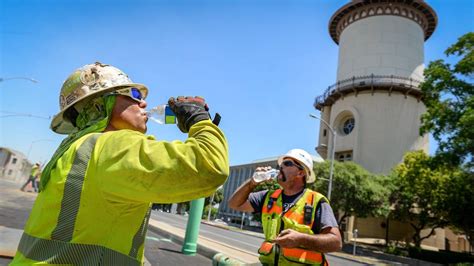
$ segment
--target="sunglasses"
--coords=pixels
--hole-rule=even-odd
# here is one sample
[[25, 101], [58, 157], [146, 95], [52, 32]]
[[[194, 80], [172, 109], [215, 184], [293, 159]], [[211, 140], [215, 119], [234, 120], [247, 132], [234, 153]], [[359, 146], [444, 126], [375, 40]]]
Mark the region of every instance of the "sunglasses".
[[109, 93], [105, 94], [106, 96], [111, 95], [120, 95], [127, 96], [136, 101], [139, 102], [143, 100], [144, 100], [144, 98], [141, 92], [138, 88], [132, 87], [126, 87], [128, 88], [119, 89]]
[[289, 167], [294, 166], [298, 168], [300, 170], [304, 170], [304, 167], [295, 162], [294, 162], [290, 160], [287, 160], [283, 161], [279, 167], [280, 169], [282, 166]]

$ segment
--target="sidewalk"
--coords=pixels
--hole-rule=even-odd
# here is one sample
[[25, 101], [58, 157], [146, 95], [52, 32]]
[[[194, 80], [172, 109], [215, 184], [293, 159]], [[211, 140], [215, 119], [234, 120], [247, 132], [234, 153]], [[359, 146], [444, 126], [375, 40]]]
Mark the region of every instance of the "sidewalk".
[[[22, 231], [28, 217], [33, 204], [36, 198], [37, 194], [33, 192], [21, 192], [20, 190], [21, 184], [8, 180], [4, 180], [0, 179], [0, 252], [2, 256], [0, 259], [0, 265], [7, 265], [11, 260], [10, 256], [13, 256], [16, 251], [17, 245], [21, 237]], [[25, 191], [32, 190], [29, 186], [28, 186]]]

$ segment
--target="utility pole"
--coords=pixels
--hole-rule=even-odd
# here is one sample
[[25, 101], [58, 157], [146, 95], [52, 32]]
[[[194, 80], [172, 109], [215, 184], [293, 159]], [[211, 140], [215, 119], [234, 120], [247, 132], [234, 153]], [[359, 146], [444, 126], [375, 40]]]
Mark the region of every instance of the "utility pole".
[[215, 195], [216, 192], [214, 192], [210, 200], [208, 214], [207, 221], [210, 221], [212, 206], [214, 205], [212, 205]]
[[308, 115], [313, 118], [317, 119], [323, 122], [328, 128], [331, 132], [333, 136], [332, 140], [331, 155], [330, 172], [328, 189], [328, 193], [327, 197], [330, 202], [331, 199], [332, 185], [334, 161], [335, 152], [336, 138], [336, 133], [334, 129], [329, 125], [329, 123], [317, 116], [312, 114]]

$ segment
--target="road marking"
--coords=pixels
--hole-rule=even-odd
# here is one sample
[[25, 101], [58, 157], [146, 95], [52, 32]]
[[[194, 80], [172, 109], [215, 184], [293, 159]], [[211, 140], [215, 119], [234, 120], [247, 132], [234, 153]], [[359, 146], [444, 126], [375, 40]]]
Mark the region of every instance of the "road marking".
[[169, 239], [163, 238], [159, 238], [148, 236], [146, 236], [146, 239], [151, 240], [153, 240], [158, 242], [162, 241], [160, 242], [173, 242]]
[[[255, 249], [251, 251], [259, 250], [258, 249], [260, 246], [253, 245], [246, 242], [244, 242], [237, 240], [234, 238], [227, 237], [222, 235], [223, 234], [217, 234], [213, 232], [205, 230], [206, 229], [202, 229], [199, 231], [203, 232], [207, 232], [206, 233], [218, 236], [218, 237], [228, 239], [234, 242], [237, 242], [250, 247], [254, 248]], [[214, 241], [216, 241], [215, 239]]]
[[[186, 224], [182, 225], [176, 222], [178, 221], [175, 220], [182, 220], [184, 223], [186, 219], [187, 221], [187, 216], [186, 218], [180, 215], [172, 215], [172, 216], [168, 213], [154, 213], [155, 218], [159, 221], [161, 220], [161, 221], [166, 223], [172, 226], [177, 227], [181, 229], [186, 230]], [[202, 232], [203, 233], [207, 233], [210, 234], [236, 242], [251, 248], [251, 250], [246, 250], [249, 252], [255, 252], [261, 246], [259, 245], [254, 245], [250, 244], [247, 242], [240, 241], [235, 239], [235, 238], [223, 236], [222, 234], [216, 233], [210, 231], [205, 229], [201, 226], [200, 231], [200, 236]], [[229, 230], [223, 229], [221, 230], [226, 230], [227, 232], [239, 234], [243, 235], [244, 237], [248, 235], [246, 235], [238, 232], [236, 232]], [[202, 234], [203, 238], [204, 237], [206, 236]], [[160, 215], [160, 214], [164, 214], [165, 215]]]

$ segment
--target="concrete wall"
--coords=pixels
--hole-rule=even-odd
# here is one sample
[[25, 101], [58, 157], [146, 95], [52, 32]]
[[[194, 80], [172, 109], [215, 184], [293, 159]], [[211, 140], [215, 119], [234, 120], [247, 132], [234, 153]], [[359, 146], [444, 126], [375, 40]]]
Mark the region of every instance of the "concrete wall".
[[[421, 245], [424, 249], [437, 250], [446, 250], [460, 252], [465, 252], [470, 250], [469, 242], [465, 235], [457, 234], [448, 228], [438, 228], [432, 236], [422, 241]], [[383, 218], [372, 218], [355, 218], [350, 228], [350, 232], [346, 232], [349, 237], [352, 238], [352, 233], [353, 229], [358, 229], [359, 238], [367, 238], [380, 239], [379, 243], [384, 243], [383, 239], [385, 239], [386, 231], [386, 220]], [[390, 219], [389, 224], [389, 240], [393, 241], [412, 242], [412, 238], [415, 231], [414, 230], [409, 223], [404, 223]], [[432, 229], [425, 229], [421, 231], [421, 237], [428, 235]]]
[[[330, 123], [338, 133], [336, 141], [336, 152], [353, 150], [353, 161], [361, 165], [368, 170], [375, 173], [389, 173], [392, 168], [402, 160], [405, 153], [412, 150], [423, 150], [428, 153], [428, 136], [419, 137], [420, 118], [426, 107], [411, 96], [406, 97], [402, 94], [394, 91], [389, 97], [388, 92], [378, 91], [373, 94], [367, 91], [357, 94], [350, 94], [338, 100], [331, 108]], [[344, 135], [341, 130], [344, 118], [351, 115], [355, 118], [355, 127], [349, 135]], [[329, 139], [329, 147], [333, 143]]]
[[415, 22], [409, 19], [402, 17], [385, 15], [387, 16], [375, 16], [362, 19], [351, 24], [341, 34], [339, 45], [339, 59], [337, 77], [339, 81], [355, 76], [376, 75], [392, 75], [406, 77], [410, 77], [420, 80], [423, 78], [424, 46], [424, 33], [420, 26]]

